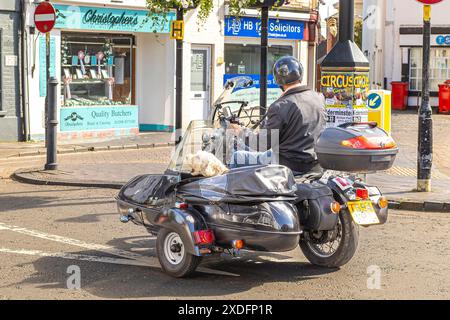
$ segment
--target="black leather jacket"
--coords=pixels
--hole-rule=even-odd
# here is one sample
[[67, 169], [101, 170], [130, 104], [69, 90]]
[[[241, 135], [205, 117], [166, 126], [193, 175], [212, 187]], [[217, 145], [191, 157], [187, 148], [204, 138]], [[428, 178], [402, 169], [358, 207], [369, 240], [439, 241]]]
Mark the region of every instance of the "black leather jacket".
[[[266, 129], [270, 130], [279, 129], [279, 163], [288, 167], [292, 170], [299, 173], [305, 173], [311, 171], [317, 164], [317, 156], [314, 150], [314, 146], [319, 136], [326, 126], [326, 114], [324, 97], [321, 95], [305, 87], [297, 87], [289, 90], [269, 107], [266, 120], [262, 123], [262, 129]], [[271, 146], [276, 151], [272, 140]]]

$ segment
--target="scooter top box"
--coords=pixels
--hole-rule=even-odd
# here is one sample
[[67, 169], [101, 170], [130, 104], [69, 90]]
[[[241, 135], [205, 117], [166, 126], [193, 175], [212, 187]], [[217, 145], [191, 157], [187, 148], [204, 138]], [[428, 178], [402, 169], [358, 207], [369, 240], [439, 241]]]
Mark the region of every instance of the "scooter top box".
[[317, 142], [315, 148], [318, 158], [320, 164], [324, 169], [331, 170], [351, 172], [371, 172], [385, 170], [391, 168], [399, 151], [395, 142], [387, 132], [378, 127], [376, 123], [348, 123], [335, 128], [328, 128], [322, 133]]

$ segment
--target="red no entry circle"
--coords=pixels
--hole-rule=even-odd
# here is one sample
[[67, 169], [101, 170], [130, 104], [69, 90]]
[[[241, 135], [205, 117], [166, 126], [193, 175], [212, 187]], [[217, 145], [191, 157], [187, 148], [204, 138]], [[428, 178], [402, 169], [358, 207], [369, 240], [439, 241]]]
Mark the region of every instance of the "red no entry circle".
[[432, 4], [436, 4], [444, 0], [416, 0], [422, 3], [430, 5]]
[[41, 2], [36, 8], [34, 15], [34, 19], [36, 28], [41, 32], [44, 33], [50, 32], [53, 28], [55, 24], [56, 20], [56, 12], [52, 4], [48, 2]]

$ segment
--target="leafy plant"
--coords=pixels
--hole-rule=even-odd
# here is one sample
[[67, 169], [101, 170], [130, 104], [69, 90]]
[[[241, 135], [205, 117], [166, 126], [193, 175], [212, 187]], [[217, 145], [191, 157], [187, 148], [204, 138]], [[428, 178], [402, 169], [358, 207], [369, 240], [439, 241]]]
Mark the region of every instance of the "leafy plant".
[[355, 42], [358, 46], [361, 50], [362, 48], [362, 36], [363, 32], [362, 31], [363, 27], [363, 23], [362, 19], [357, 19], [355, 22], [354, 28], [355, 32], [354, 39], [355, 37]]
[[[167, 14], [174, 9], [183, 9], [186, 11], [194, 8], [198, 8], [198, 23], [201, 25], [205, 23], [214, 8], [214, 0], [147, 0], [147, 6], [151, 14], [161, 15], [166, 19]], [[277, 7], [283, 5], [286, 0], [230, 0], [228, 3], [230, 15], [240, 17], [246, 8], [251, 8], [260, 7], [267, 3], [271, 7]]]
[[230, 0], [228, 4], [229, 5], [230, 15], [233, 16], [240, 17], [245, 9], [250, 8], [261, 7], [268, 4], [269, 8], [275, 7], [279, 7], [285, 3], [287, 1], [283, 0]]

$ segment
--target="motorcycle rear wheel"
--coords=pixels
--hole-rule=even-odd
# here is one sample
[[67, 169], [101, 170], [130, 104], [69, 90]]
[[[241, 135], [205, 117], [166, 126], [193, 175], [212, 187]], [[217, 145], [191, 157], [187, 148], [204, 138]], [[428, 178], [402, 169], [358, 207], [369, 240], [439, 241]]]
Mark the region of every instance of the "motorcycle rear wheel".
[[339, 216], [339, 220], [331, 240], [327, 242], [323, 240], [323, 235], [328, 236], [330, 235], [319, 232], [312, 232], [306, 231], [305, 234], [300, 241], [300, 248], [307, 259], [314, 265], [330, 268], [337, 268], [343, 266], [351, 260], [357, 250], [359, 238], [359, 231], [358, 227], [353, 221], [348, 210], [343, 210]]

